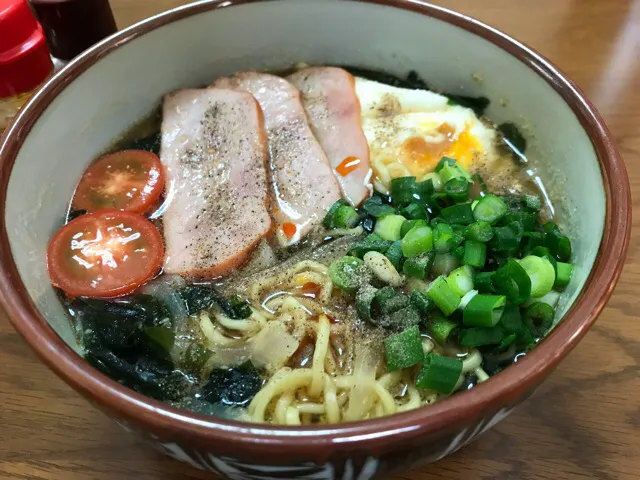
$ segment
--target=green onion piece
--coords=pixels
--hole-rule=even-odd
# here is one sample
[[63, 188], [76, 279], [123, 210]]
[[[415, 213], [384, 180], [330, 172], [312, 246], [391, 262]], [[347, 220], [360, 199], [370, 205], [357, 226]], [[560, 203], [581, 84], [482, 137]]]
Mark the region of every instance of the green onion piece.
[[438, 223], [433, 230], [434, 243], [434, 247], [435, 251], [439, 253], [443, 253], [447, 252], [451, 250], [453, 237], [454, 233], [451, 225], [444, 223]]
[[452, 251], [452, 255], [457, 259], [461, 261], [463, 260], [464, 256], [465, 249], [464, 246], [461, 245], [457, 247]]
[[406, 328], [418, 325], [422, 321], [420, 314], [416, 309], [409, 305], [408, 306], [385, 315], [382, 319], [380, 323], [381, 326], [387, 328]]
[[339, 199], [332, 205], [325, 216], [324, 221], [323, 219], [323, 224], [325, 228], [330, 229], [336, 228], [334, 221], [335, 215], [339, 208], [343, 206], [347, 206], [349, 204], [343, 199]]
[[405, 218], [417, 220], [418, 219], [428, 221], [428, 214], [423, 206], [416, 202], [412, 202], [401, 210], [399, 213], [405, 217]]
[[338, 228], [345, 229], [349, 229], [355, 227], [360, 219], [359, 215], [353, 207], [349, 205], [344, 205], [339, 207], [334, 216], [333, 221], [333, 227]]
[[440, 171], [438, 172], [441, 178], [441, 179], [445, 186], [445, 194], [446, 192], [446, 184], [452, 180], [459, 178], [464, 180], [462, 173], [458, 170], [457, 165], [452, 166], [448, 165], [444, 165]]
[[562, 234], [556, 224], [552, 222], [548, 222], [543, 227], [545, 234], [545, 244], [556, 258], [558, 260], [564, 262], [570, 259], [572, 251], [571, 243], [568, 237]]
[[444, 186], [444, 192], [453, 202], [458, 203], [467, 202], [469, 195], [469, 182], [462, 177], [450, 179]]
[[506, 296], [508, 300], [517, 304], [521, 304], [529, 298], [531, 293], [531, 281], [529, 276], [523, 267], [515, 259], [509, 259], [505, 264], [495, 271], [492, 279], [492, 283], [496, 292]]
[[501, 350], [505, 350], [513, 344], [514, 344], [517, 338], [517, 334], [515, 333], [511, 333], [513, 334], [509, 334], [505, 337], [503, 339], [500, 343], [498, 348]]
[[490, 194], [481, 198], [473, 210], [473, 216], [478, 221], [485, 221], [494, 224], [506, 214], [509, 209], [503, 200], [495, 195]]
[[495, 290], [493, 286], [492, 279], [495, 272], [480, 272], [475, 275], [474, 280], [474, 288], [480, 292], [487, 293], [495, 293]]
[[379, 218], [377, 221], [374, 228], [374, 233], [380, 236], [383, 240], [394, 241], [401, 239], [401, 231], [402, 225], [406, 220], [403, 216], [392, 214]]
[[554, 314], [553, 308], [548, 304], [540, 302], [536, 302], [527, 307], [523, 314], [524, 322], [527, 326], [534, 337], [541, 337], [548, 332], [548, 330], [552, 327]]
[[500, 322], [501, 327], [508, 333], [518, 333], [522, 329], [523, 325], [519, 306], [509, 302], [507, 302], [504, 309]]
[[378, 195], [374, 195], [365, 201], [361, 208], [368, 214], [376, 218], [381, 217], [385, 215], [393, 214], [397, 211], [390, 204], [384, 203], [382, 198]]
[[421, 254], [415, 257], [411, 257], [406, 259], [403, 266], [403, 272], [410, 277], [424, 279], [430, 268], [434, 260], [435, 255], [432, 251], [427, 253]]
[[446, 279], [449, 286], [461, 297], [465, 295], [474, 288], [473, 277], [473, 269], [466, 265], [453, 270]]
[[574, 267], [572, 264], [561, 262], [557, 262], [557, 272], [554, 287], [560, 289], [565, 288], [569, 284], [573, 271]]
[[423, 293], [417, 290], [412, 290], [410, 297], [410, 305], [424, 315], [428, 314], [432, 307], [432, 303], [430, 299]]
[[430, 172], [424, 176], [422, 181], [416, 184], [416, 190], [419, 195], [423, 200], [428, 198], [432, 196], [435, 192], [441, 191], [443, 183], [439, 174], [435, 172]]
[[435, 257], [431, 269], [430, 273], [434, 276], [444, 275], [448, 275], [452, 271], [460, 265], [459, 260], [454, 256], [448, 253], [439, 253], [435, 255]]
[[433, 235], [432, 230], [429, 226], [423, 225], [416, 225], [402, 238], [401, 245], [404, 256], [409, 258], [417, 256], [421, 254], [430, 252], [433, 248]]
[[[452, 167], [457, 164], [455, 159], [444, 156], [439, 160], [439, 161], [434, 170], [435, 172], [439, 174], [444, 167], [447, 166]], [[447, 182], [442, 182], [445, 183]]]
[[472, 298], [463, 311], [463, 325], [471, 327], [493, 327], [499, 322], [503, 312], [507, 297], [503, 296], [478, 294]]
[[460, 346], [465, 347], [475, 347], [489, 345], [496, 345], [501, 343], [505, 336], [505, 332], [498, 325], [497, 327], [487, 328], [478, 327], [472, 328], [464, 329], [459, 332], [458, 339]]
[[501, 219], [501, 223], [508, 224], [514, 222], [519, 223], [523, 231], [532, 231], [536, 228], [537, 224], [537, 214], [533, 213], [523, 212], [517, 211], [513, 212], [513, 211], [508, 213]]
[[381, 253], [385, 253], [392, 243], [392, 242], [383, 239], [378, 234], [373, 233], [354, 243], [347, 254], [361, 258], [365, 254], [370, 251], [376, 251]]
[[530, 250], [529, 255], [533, 255], [539, 257], [551, 257], [551, 253], [549, 249], [543, 246], [537, 246]]
[[398, 206], [406, 206], [415, 200], [414, 194], [416, 185], [416, 178], [414, 177], [409, 176], [392, 179], [390, 185], [392, 203]]
[[398, 240], [392, 243], [389, 247], [385, 253], [385, 255], [390, 261], [395, 268], [399, 271], [402, 269], [403, 257], [401, 245], [401, 241]]
[[372, 303], [378, 291], [377, 289], [370, 285], [365, 285], [357, 291], [355, 299], [356, 311], [359, 318], [365, 321], [370, 322], [372, 321], [372, 316], [371, 311]]
[[465, 294], [462, 298], [458, 307], [459, 310], [464, 310], [468, 304], [474, 296], [478, 295], [478, 290], [471, 290]]
[[523, 251], [531, 253], [535, 249], [538, 247], [543, 247], [544, 245], [545, 234], [541, 232], [523, 232], [522, 237], [524, 241]]
[[390, 372], [410, 367], [424, 361], [424, 355], [420, 333], [418, 327], [414, 326], [399, 333], [391, 335], [384, 340], [385, 357], [387, 368]]
[[458, 323], [441, 315], [435, 314], [429, 321], [427, 325], [427, 330], [430, 336], [440, 345], [445, 345], [448, 341], [451, 335], [458, 327]]
[[380, 289], [375, 298], [380, 310], [380, 313], [384, 315], [392, 313], [405, 308], [410, 305], [410, 301], [408, 295], [401, 294], [394, 292], [394, 295], [388, 298], [384, 298], [380, 295]]
[[442, 217], [446, 222], [451, 224], [455, 223], [464, 225], [468, 225], [474, 222], [474, 216], [472, 208], [470, 203], [464, 203], [462, 204], [454, 205], [449, 207], [443, 208], [440, 213]]
[[537, 213], [542, 207], [542, 202], [538, 196], [529, 194], [524, 194], [521, 199], [521, 202], [525, 209], [531, 212]]
[[462, 361], [458, 359], [441, 356], [431, 352], [427, 357], [416, 378], [416, 386], [421, 389], [430, 390], [443, 394], [450, 394], [454, 389], [462, 372]]
[[464, 242], [464, 250], [463, 263], [472, 267], [483, 268], [485, 264], [486, 259], [486, 255], [487, 249], [486, 244], [469, 240]]
[[464, 237], [468, 240], [485, 243], [489, 241], [493, 238], [494, 234], [494, 230], [490, 223], [485, 221], [479, 221], [471, 224], [466, 227], [464, 231]]
[[427, 224], [425, 220], [417, 219], [413, 219], [411, 220], [407, 220], [402, 224], [401, 231], [401, 237], [404, 237], [411, 229], [417, 225], [424, 226], [428, 225]]
[[447, 316], [451, 315], [457, 308], [460, 302], [461, 298], [448, 284], [444, 277], [438, 277], [428, 287], [426, 294], [442, 312]]
[[366, 284], [369, 278], [368, 270], [365, 266], [363, 261], [358, 258], [350, 256], [345, 256], [332, 262], [329, 267], [329, 275], [332, 282], [345, 292], [350, 293], [354, 293], [361, 285]]
[[521, 225], [517, 222], [513, 222], [505, 226], [494, 228], [494, 237], [490, 243], [490, 247], [493, 251], [500, 252], [512, 252], [518, 249], [523, 234]]
[[544, 296], [552, 290], [555, 280], [556, 275], [552, 263], [546, 258], [530, 255], [520, 260], [519, 262], [529, 276], [531, 283], [531, 297], [538, 298]]
[[144, 330], [146, 336], [166, 354], [170, 353], [173, 348], [175, 339], [175, 334], [170, 328], [166, 327], [146, 327]]

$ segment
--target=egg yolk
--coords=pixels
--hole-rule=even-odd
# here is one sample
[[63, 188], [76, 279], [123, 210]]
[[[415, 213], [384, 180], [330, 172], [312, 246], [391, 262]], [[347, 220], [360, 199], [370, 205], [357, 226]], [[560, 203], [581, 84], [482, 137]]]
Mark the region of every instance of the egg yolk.
[[469, 168], [473, 162], [475, 153], [482, 151], [482, 145], [475, 136], [470, 133], [467, 126], [455, 139], [455, 128], [447, 123], [443, 123], [436, 129], [442, 136], [442, 140], [435, 142], [427, 142], [424, 137], [418, 136], [411, 137], [402, 144], [400, 152], [399, 159], [412, 175], [420, 177], [434, 170], [440, 160], [444, 156], [455, 159], [465, 168]]

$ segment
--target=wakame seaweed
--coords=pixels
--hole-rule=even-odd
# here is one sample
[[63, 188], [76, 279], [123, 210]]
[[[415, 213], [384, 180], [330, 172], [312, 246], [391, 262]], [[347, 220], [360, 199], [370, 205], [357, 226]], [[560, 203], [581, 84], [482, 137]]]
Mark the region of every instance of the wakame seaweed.
[[126, 149], [136, 149], [143, 150], [159, 155], [160, 151], [161, 143], [161, 136], [159, 131], [140, 139], [134, 141], [127, 145]]
[[[526, 140], [520, 131], [520, 130], [514, 123], [506, 122], [498, 125], [497, 129], [502, 136], [509, 142], [511, 147], [516, 149], [519, 153], [524, 154], [527, 146]], [[518, 162], [522, 160], [517, 153], [512, 151], [511, 151], [513, 158]]]
[[200, 397], [204, 400], [211, 403], [221, 403], [228, 406], [246, 406], [260, 389], [263, 383], [262, 377], [260, 373], [249, 361], [244, 364], [231, 369], [217, 369], [212, 372], [208, 380], [202, 388], [200, 392]]
[[468, 108], [472, 109], [477, 116], [483, 116], [486, 110], [490, 104], [490, 100], [486, 97], [482, 96], [476, 97], [467, 96], [452, 94], [443, 94], [449, 98], [449, 103], [456, 104]]

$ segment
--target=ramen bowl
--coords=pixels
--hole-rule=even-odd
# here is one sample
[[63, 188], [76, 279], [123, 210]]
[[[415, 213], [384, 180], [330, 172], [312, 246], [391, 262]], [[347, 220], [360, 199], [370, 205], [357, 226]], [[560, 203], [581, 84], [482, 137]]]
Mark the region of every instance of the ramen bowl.
[[[577, 86], [540, 55], [498, 31], [462, 15], [418, 1], [384, 0], [266, 0], [201, 1], [152, 17], [109, 38], [78, 57], [33, 96], [3, 138], [0, 149], [0, 300], [16, 329], [51, 369], [126, 430], [141, 436], [164, 453], [199, 468], [236, 478], [314, 478], [369, 479], [437, 460], [461, 448], [501, 420], [533, 392], [586, 333], [604, 307], [621, 272], [630, 234], [630, 191], [624, 163], [602, 119]], [[513, 122], [520, 126], [528, 142], [528, 165], [542, 180], [556, 208], [556, 216], [572, 239], [575, 274], [558, 307], [559, 323], [533, 351], [489, 381], [430, 406], [400, 414], [365, 421], [313, 427], [287, 427], [235, 422], [183, 411], [135, 393], [98, 372], [81, 358], [73, 329], [47, 276], [45, 256], [47, 243], [64, 218], [66, 202], [86, 165], [134, 124], [152, 113], [163, 95], [181, 87], [205, 85], [217, 76], [244, 69], [282, 70], [298, 63], [360, 66], [401, 75], [413, 69], [435, 89], [470, 96], [485, 96], [492, 100], [486, 114], [494, 122]]]

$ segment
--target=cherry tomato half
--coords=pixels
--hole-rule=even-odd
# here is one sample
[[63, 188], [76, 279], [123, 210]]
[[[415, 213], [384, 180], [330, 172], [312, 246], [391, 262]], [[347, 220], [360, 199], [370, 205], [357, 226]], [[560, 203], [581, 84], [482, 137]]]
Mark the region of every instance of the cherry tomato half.
[[106, 208], [112, 208], [139, 213], [143, 213], [159, 199], [164, 187], [164, 170], [160, 160], [156, 154], [142, 150], [125, 150], [100, 157], [91, 164], [84, 173], [77, 187], [72, 203], [73, 209], [80, 210], [94, 211]]
[[71, 297], [82, 296], [102, 298], [113, 297], [129, 293], [149, 280], [158, 272], [164, 257], [164, 246], [161, 234], [153, 224], [139, 214], [111, 209], [83, 215], [73, 220], [61, 228], [50, 241], [47, 254], [48, 271], [53, 285], [61, 289]]

